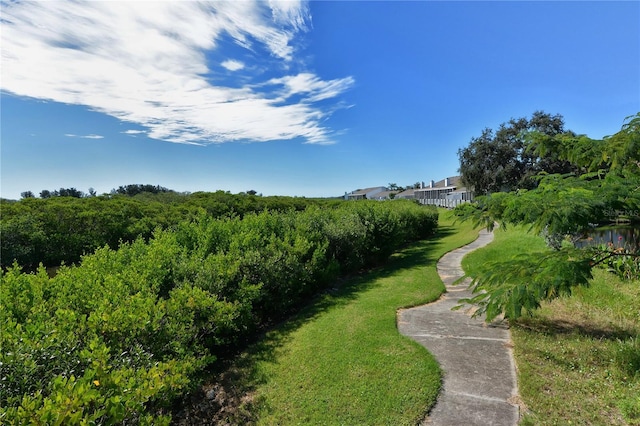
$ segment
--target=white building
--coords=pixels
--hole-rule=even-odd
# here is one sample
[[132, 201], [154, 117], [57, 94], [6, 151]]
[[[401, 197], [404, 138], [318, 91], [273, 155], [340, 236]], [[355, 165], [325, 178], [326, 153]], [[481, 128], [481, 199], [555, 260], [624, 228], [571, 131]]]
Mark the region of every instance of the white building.
[[377, 199], [376, 195], [381, 193], [387, 191], [387, 187], [379, 186], [381, 187], [376, 187], [361, 189], [354, 191], [349, 194], [345, 194], [345, 199], [349, 200], [370, 199]]
[[460, 176], [454, 176], [436, 182], [430, 181], [429, 185], [419, 189], [414, 190], [415, 197], [421, 204], [434, 205], [441, 207], [453, 208], [462, 203], [473, 201], [473, 192], [467, 188], [463, 186]]

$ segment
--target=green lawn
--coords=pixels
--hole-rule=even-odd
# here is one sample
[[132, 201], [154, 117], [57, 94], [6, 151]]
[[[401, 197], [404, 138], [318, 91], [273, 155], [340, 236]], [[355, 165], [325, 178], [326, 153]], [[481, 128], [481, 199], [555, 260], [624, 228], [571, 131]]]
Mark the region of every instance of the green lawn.
[[451, 214], [442, 210], [438, 235], [431, 239], [414, 244], [394, 255], [384, 266], [347, 280], [325, 295], [296, 318], [273, 331], [240, 358], [233, 369], [236, 385], [252, 391], [233, 421], [263, 425], [319, 424], [326, 425], [415, 425], [435, 402], [441, 383], [440, 369], [433, 357], [421, 346], [398, 333], [396, 319], [397, 308], [419, 305], [437, 299], [444, 289], [435, 269], [437, 260], [446, 252], [474, 240], [478, 233], [468, 224], [454, 224]]
[[[565, 297], [546, 304], [532, 316], [521, 319], [512, 324], [511, 330], [514, 343], [520, 393], [527, 409], [522, 425], [640, 425], [640, 281], [623, 282], [604, 270], [597, 270], [589, 288], [577, 288], [571, 297]], [[465, 257], [463, 264], [465, 271], [471, 275], [482, 268], [486, 261], [521, 253], [534, 253], [546, 249], [542, 239], [529, 234], [518, 228], [510, 228], [508, 232], [496, 231], [495, 240], [492, 244]]]

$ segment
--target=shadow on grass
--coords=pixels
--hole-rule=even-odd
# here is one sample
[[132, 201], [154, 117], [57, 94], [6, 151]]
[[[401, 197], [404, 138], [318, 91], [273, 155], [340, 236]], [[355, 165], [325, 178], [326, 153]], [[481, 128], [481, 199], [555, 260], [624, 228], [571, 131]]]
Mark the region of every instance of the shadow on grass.
[[390, 256], [388, 260], [382, 264], [339, 279], [330, 287], [312, 299], [309, 304], [303, 307], [297, 313], [269, 331], [256, 343], [251, 346], [250, 351], [255, 360], [273, 360], [274, 349], [285, 343], [291, 333], [300, 327], [335, 307], [348, 305], [361, 294], [375, 287], [381, 279], [394, 276], [404, 270], [434, 264], [438, 260], [434, 255], [434, 246], [438, 244], [439, 240], [456, 232], [452, 227], [441, 227], [434, 236], [429, 239], [411, 243], [399, 251]]
[[291, 333], [305, 324], [312, 321], [331, 309], [349, 304], [361, 294], [379, 285], [379, 280], [393, 276], [405, 270], [417, 267], [423, 267], [431, 263], [435, 264], [438, 259], [433, 256], [433, 249], [440, 239], [454, 232], [451, 228], [439, 230], [432, 238], [410, 244], [393, 255], [383, 264], [337, 280], [334, 285], [317, 296], [306, 306], [293, 316], [266, 333], [260, 340], [249, 348], [249, 353], [253, 360], [275, 361], [275, 349], [282, 346], [288, 339]]
[[[548, 360], [567, 371], [574, 370], [582, 365], [607, 365], [611, 363], [628, 377], [640, 376], [640, 337], [636, 331], [624, 328], [600, 326], [557, 319], [534, 318], [517, 322], [517, 327], [533, 334], [539, 334], [553, 339], [552, 343], [544, 343], [531, 350], [536, 353], [538, 358]], [[563, 344], [555, 340], [560, 337], [566, 343], [574, 347], [576, 351], [581, 352], [577, 360], [574, 355], [569, 355], [557, 350], [557, 344]], [[580, 356], [587, 356], [586, 360], [580, 360]], [[600, 351], [594, 351], [593, 347], [599, 347]], [[593, 345], [593, 341], [604, 344]], [[586, 344], [583, 339], [587, 339]]]
[[315, 296], [308, 305], [301, 308], [298, 313], [261, 335], [241, 353], [232, 359], [216, 363], [216, 370], [209, 373], [213, 375], [209, 382], [203, 386], [203, 395], [192, 395], [191, 401], [186, 410], [177, 414], [175, 424], [200, 424], [205, 418], [209, 422], [227, 424], [253, 424], [256, 420], [255, 415], [264, 402], [256, 399], [254, 395], [255, 388], [266, 382], [266, 377], [258, 370], [259, 362], [276, 362], [279, 352], [291, 337], [294, 331], [334, 308], [348, 305], [361, 294], [379, 285], [379, 280], [396, 275], [404, 270], [436, 263], [438, 259], [435, 255], [435, 247], [441, 239], [453, 234], [457, 231], [451, 226], [440, 226], [433, 237], [410, 244], [394, 254], [383, 264], [340, 279], [330, 288]]
[[517, 327], [528, 331], [551, 336], [578, 336], [603, 340], [625, 340], [630, 338], [637, 337], [637, 332], [634, 330], [612, 326], [606, 326], [570, 320], [542, 318], [537, 317], [535, 318], [525, 318], [519, 319], [516, 323]]

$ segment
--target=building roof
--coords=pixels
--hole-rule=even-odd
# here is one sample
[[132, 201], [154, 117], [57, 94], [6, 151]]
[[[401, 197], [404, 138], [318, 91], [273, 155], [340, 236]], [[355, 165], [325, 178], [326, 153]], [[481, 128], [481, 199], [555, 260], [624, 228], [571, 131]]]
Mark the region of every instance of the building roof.
[[354, 195], [365, 195], [370, 192], [377, 190], [382, 190], [382, 191], [386, 190], [386, 188], [382, 186], [378, 186], [380, 187], [373, 187], [362, 189], [360, 189], [353, 191], [349, 194], [348, 193], [349, 196]]
[[397, 194], [396, 193], [396, 197], [410, 197], [414, 196], [415, 189], [413, 188], [409, 188]]
[[432, 187], [428, 186], [424, 188], [416, 189], [416, 191], [427, 191], [441, 189], [458, 189], [462, 188], [462, 181], [460, 176], [454, 176], [435, 182]]
[[371, 197], [376, 199], [389, 198], [391, 194], [397, 194], [397, 191], [384, 191], [376, 193]]

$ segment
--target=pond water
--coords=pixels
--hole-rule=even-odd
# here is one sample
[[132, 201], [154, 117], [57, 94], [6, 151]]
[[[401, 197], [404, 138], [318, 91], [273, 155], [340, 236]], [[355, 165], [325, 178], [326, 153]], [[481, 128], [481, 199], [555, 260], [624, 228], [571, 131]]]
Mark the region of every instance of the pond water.
[[585, 247], [594, 245], [611, 244], [615, 247], [624, 247], [633, 251], [637, 251], [640, 250], [640, 227], [628, 226], [609, 226], [607, 227], [595, 228], [589, 232], [587, 237], [578, 241], [576, 244], [577, 247]]

